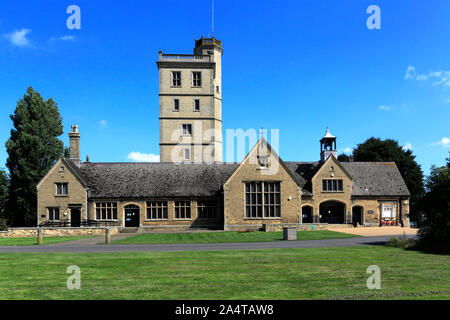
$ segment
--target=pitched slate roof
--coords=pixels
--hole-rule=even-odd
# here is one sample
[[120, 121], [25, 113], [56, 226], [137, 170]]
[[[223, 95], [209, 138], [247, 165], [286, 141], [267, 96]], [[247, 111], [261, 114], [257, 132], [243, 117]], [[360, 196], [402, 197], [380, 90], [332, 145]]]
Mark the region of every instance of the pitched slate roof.
[[80, 170], [85, 178], [90, 189], [90, 197], [95, 198], [129, 198], [195, 196], [214, 196], [219, 195], [226, 180], [232, 173], [237, 168], [238, 164], [185, 164], [179, 165], [172, 163], [85, 163], [81, 164]]
[[[398, 169], [394, 162], [339, 162], [352, 177], [353, 187], [352, 195], [357, 196], [409, 196], [410, 194]], [[291, 171], [297, 175], [304, 183], [302, 190], [304, 195], [312, 195], [312, 190], [311, 179], [320, 168], [322, 162], [285, 162]]]
[[77, 165], [72, 161], [63, 157], [61, 159], [62, 161], [75, 176], [80, 182], [82, 185], [86, 187], [87, 185], [87, 180], [83, 173]]
[[397, 196], [409, 196], [410, 194], [406, 185], [395, 163], [393, 162], [340, 162], [353, 178], [353, 190], [352, 195], [359, 196], [369, 195], [372, 196], [384, 196], [388, 195]]
[[312, 185], [311, 180], [314, 175], [320, 167], [321, 162], [285, 162], [286, 165], [292, 173], [296, 175], [301, 182], [300, 186], [302, 189], [303, 194], [308, 195], [312, 195]]
[[[79, 167], [68, 160], [64, 159], [78, 176], [90, 189], [90, 198], [133, 198], [166, 197], [215, 196], [220, 195], [223, 185], [239, 165], [238, 163], [212, 164], [185, 164], [179, 165], [172, 163], [95, 163], [85, 162]], [[408, 196], [409, 192], [394, 162], [341, 162], [341, 164], [352, 177], [353, 185], [352, 196]], [[312, 195], [311, 179], [320, 168], [322, 162], [284, 162], [288, 168], [297, 179], [304, 195]]]

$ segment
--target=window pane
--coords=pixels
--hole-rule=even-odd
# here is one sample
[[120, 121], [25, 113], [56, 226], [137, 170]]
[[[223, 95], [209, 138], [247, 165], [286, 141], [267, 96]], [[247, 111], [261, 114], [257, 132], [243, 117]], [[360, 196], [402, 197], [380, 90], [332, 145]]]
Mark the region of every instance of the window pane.
[[190, 209], [190, 207], [187, 207], [186, 210], [186, 218], [191, 218]]
[[258, 217], [262, 217], [262, 208], [263, 207], [259, 206], [257, 208], [257, 215]]

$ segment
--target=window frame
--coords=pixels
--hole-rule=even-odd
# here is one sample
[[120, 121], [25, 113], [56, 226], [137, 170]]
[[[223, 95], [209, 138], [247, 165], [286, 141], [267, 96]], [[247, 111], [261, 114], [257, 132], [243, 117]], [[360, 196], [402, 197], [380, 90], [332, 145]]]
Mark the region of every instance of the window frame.
[[[188, 123], [183, 123], [182, 126], [182, 135], [185, 136], [192, 136], [192, 124]], [[189, 128], [189, 130], [186, 129]], [[189, 133], [186, 133], [187, 132]]]
[[[191, 160], [191, 148], [189, 147], [183, 147], [182, 150], [182, 156], [183, 160]], [[187, 158], [186, 155], [186, 151], [187, 151], [189, 156]]]
[[[192, 204], [190, 200], [178, 200], [174, 201], [174, 220], [183, 221], [188, 221], [192, 220]], [[180, 213], [183, 212], [184, 217], [181, 217]], [[187, 213], [189, 213], [189, 217], [187, 218], [186, 219]], [[177, 219], [177, 212], [178, 210], [178, 215], [179, 217]]]
[[[244, 216], [244, 220], [282, 220], [281, 188], [281, 181], [244, 181], [244, 195], [245, 199]], [[255, 191], [252, 191], [252, 185], [255, 185]], [[273, 186], [273, 191], [271, 190], [271, 186]], [[253, 212], [255, 212], [255, 216], [253, 216]], [[273, 216], [269, 215], [273, 212]], [[261, 216], [258, 215], [260, 211]], [[260, 190], [258, 187], [260, 184]]]
[[[55, 196], [60, 197], [67, 197], [69, 196], [68, 185], [70, 183], [66, 182], [56, 182], [55, 185], [56, 191]], [[64, 187], [65, 185], [65, 189]]]
[[[192, 71], [192, 87], [197, 88], [202, 87], [202, 72], [200, 71]], [[198, 75], [198, 78], [196, 78], [196, 75]]]
[[[217, 220], [219, 216], [218, 213], [218, 205], [217, 201], [209, 200], [198, 200], [197, 203], [197, 219], [202, 220]], [[210, 215], [211, 211], [213, 211], [213, 215]], [[206, 216], [205, 218], [204, 214], [206, 210]]]
[[[194, 99], [194, 109], [193, 107], [194, 111], [195, 112], [199, 112], [200, 110], [200, 99]], [[197, 105], [198, 103], [198, 107], [197, 109]]]
[[[164, 221], [169, 220], [168, 215], [168, 201], [166, 200], [153, 200], [149, 201], [146, 201], [146, 216], [145, 220], [148, 221]], [[153, 209], [155, 212], [156, 218], [153, 218]]]
[[322, 179], [322, 185], [321, 192], [326, 193], [340, 193], [344, 192], [343, 187], [343, 179]]
[[[50, 221], [60, 221], [61, 215], [60, 208], [58, 207], [47, 207], [48, 219]], [[58, 219], [54, 219], [55, 217], [55, 210], [57, 210], [58, 214]]]
[[[178, 88], [180, 88], [182, 85], [181, 71], [171, 71], [171, 76], [172, 78], [171, 85], [172, 83], [171, 87]], [[177, 77], [176, 79], [175, 74], [179, 75], [178, 79]]]
[[[118, 209], [117, 202], [99, 201], [98, 202], [94, 202], [95, 218], [96, 221], [118, 221]], [[102, 218], [104, 214], [106, 218]], [[109, 213], [111, 218], [108, 218]]]
[[180, 110], [180, 100], [178, 99], [173, 99], [173, 108], [172, 110], [176, 112], [179, 112]]

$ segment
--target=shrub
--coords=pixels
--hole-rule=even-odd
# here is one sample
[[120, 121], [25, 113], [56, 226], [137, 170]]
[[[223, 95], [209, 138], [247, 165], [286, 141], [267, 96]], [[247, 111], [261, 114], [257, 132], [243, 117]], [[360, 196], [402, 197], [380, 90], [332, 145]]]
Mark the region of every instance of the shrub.
[[6, 224], [6, 219], [0, 219], [0, 231], [7, 231], [8, 229], [7, 222]]
[[385, 244], [388, 246], [392, 247], [396, 247], [404, 249], [411, 249], [415, 247], [416, 245], [416, 240], [407, 238], [406, 235], [402, 235], [404, 236], [397, 237], [393, 237]]

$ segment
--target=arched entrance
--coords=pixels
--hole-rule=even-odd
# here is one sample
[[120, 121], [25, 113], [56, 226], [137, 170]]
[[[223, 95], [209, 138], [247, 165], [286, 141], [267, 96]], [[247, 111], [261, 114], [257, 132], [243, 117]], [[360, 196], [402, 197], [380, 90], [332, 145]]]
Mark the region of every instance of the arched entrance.
[[138, 206], [134, 205], [128, 205], [124, 207], [125, 225], [125, 227], [139, 227], [140, 225], [140, 210]]
[[322, 203], [321, 203], [319, 208], [320, 218], [320, 222], [322, 223], [337, 224], [344, 224], [345, 222], [345, 204], [337, 201], [327, 201]]
[[310, 206], [303, 206], [302, 209], [302, 223], [312, 223], [313, 221], [313, 208]]
[[363, 213], [364, 211], [362, 206], [354, 206], [352, 209], [352, 216], [353, 224], [357, 223], [358, 224], [362, 225], [363, 223]]

